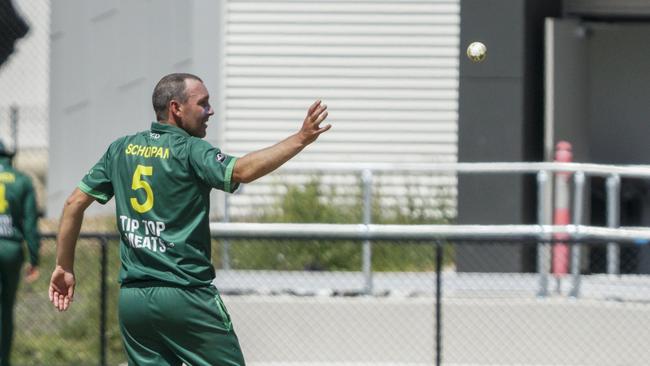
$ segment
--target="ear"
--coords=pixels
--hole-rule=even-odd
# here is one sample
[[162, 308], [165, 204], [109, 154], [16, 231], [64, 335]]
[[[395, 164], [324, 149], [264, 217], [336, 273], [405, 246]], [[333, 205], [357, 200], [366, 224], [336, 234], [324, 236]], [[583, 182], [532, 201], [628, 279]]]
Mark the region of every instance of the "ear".
[[175, 100], [171, 100], [169, 104], [169, 110], [171, 114], [178, 117], [181, 111], [181, 105]]

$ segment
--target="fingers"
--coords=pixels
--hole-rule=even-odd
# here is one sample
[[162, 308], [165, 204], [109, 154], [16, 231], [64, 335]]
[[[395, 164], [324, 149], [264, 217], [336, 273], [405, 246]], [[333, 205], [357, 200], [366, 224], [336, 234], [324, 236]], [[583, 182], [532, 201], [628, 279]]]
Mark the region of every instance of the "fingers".
[[325, 111], [321, 113], [320, 113], [316, 119], [314, 120], [314, 124], [317, 125], [319, 124], [327, 118], [329, 112]]
[[49, 290], [50, 296], [50, 300], [56, 309], [60, 311], [62, 310], [63, 301], [63, 297], [64, 295], [57, 289], [52, 285], [51, 285]]
[[70, 305], [71, 301], [71, 297], [67, 296], [64, 296], [63, 299], [63, 311], [67, 310]]
[[72, 301], [71, 297], [65, 295], [55, 290], [52, 294], [52, 302], [55, 308], [59, 311], [63, 311], [67, 310], [72, 302]]
[[67, 310], [70, 306], [73, 300], [74, 286], [68, 286], [67, 291], [62, 291], [55, 286], [57, 285], [51, 284], [49, 290], [49, 298], [51, 302], [57, 310], [62, 311]]
[[65, 310], [65, 306], [64, 305], [66, 296], [62, 294], [59, 294], [58, 299], [58, 307], [57, 307], [59, 311], [63, 311]]
[[327, 104], [319, 104], [318, 107], [312, 110], [305, 120], [305, 125], [311, 130], [320, 128], [320, 123], [326, 119], [328, 115], [327, 108]]
[[319, 135], [329, 130], [332, 126], [331, 124], [327, 124], [327, 125], [320, 128], [315, 132], [318, 136]]
[[309, 107], [307, 115], [310, 116], [311, 116], [316, 108], [321, 104], [321, 100], [317, 100]]
[[310, 144], [321, 134], [329, 130], [332, 126], [329, 124], [325, 126], [319, 125], [328, 117], [327, 104], [322, 104], [321, 100], [317, 100], [309, 108], [307, 116], [304, 121], [300, 132], [306, 144]]
[[63, 296], [60, 292], [55, 289], [54, 290], [51, 286], [50, 291], [51, 294], [50, 299], [52, 303], [57, 310], [61, 311], [62, 300], [62, 296]]
[[309, 116], [314, 122], [327, 110], [327, 105], [325, 104], [319, 104], [319, 107], [314, 109], [310, 115]]
[[57, 308], [60, 312], [59, 299], [61, 295], [59, 292], [55, 291], [54, 290], [53, 299], [53, 303], [56, 309]]
[[326, 104], [322, 104], [321, 100], [318, 100], [312, 104], [308, 110], [307, 119], [309, 119], [313, 122], [316, 119], [324, 112], [328, 109]]

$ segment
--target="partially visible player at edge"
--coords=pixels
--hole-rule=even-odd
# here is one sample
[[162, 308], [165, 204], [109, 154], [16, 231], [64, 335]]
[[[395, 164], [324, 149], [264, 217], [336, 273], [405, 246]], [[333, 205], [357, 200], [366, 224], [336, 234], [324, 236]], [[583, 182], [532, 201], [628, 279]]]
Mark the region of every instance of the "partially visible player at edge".
[[0, 366], [10, 366], [10, 361], [14, 327], [14, 308], [21, 275], [21, 269], [24, 261], [23, 240], [27, 243], [29, 258], [29, 263], [26, 269], [26, 282], [30, 283], [36, 280], [39, 276], [38, 266], [39, 262], [40, 237], [37, 226], [38, 216], [35, 193], [31, 179], [23, 173], [13, 168], [12, 161], [15, 152], [6, 149], [4, 144], [0, 140]]
[[119, 280], [121, 285], [118, 314], [122, 337], [130, 365], [179, 365], [183, 362], [190, 365], [245, 365], [244, 359], [229, 317], [217, 290], [212, 284], [214, 272], [210, 257], [209, 194], [213, 187], [231, 193], [242, 183], [249, 183], [271, 172], [293, 157], [329, 129], [332, 125], [319, 125], [328, 117], [327, 107], [318, 100], [311, 105], [299, 131], [274, 145], [238, 158], [225, 154], [202, 139], [206, 135], [207, 121], [214, 113], [209, 101], [208, 91], [199, 77], [189, 74], [171, 74], [162, 78], [155, 87], [152, 99], [157, 121], [152, 123], [150, 130], [121, 138], [113, 142], [99, 161], [87, 174], [65, 202], [57, 238], [57, 257], [49, 288], [49, 299], [59, 311], [65, 311], [71, 306], [75, 289], [74, 254], [84, 212], [94, 200], [104, 204], [115, 195], [117, 224], [121, 235], [120, 255], [121, 265]]

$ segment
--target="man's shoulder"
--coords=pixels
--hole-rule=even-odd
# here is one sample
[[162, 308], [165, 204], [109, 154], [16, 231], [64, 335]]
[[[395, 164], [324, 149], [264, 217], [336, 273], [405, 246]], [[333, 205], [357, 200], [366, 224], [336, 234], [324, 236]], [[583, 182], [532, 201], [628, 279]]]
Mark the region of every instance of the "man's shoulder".
[[120, 144], [125, 142], [144, 138], [151, 133], [148, 130], [146, 131], [141, 131], [131, 134], [122, 136], [113, 141], [114, 142], [110, 145], [116, 144]]
[[[4, 174], [0, 179], [1, 180], [5, 179], [11, 181], [20, 185], [25, 185], [32, 186], [32, 180], [30, 176], [22, 171], [14, 168], [3, 170], [0, 174]], [[8, 176], [11, 175], [12, 177]]]
[[209, 142], [202, 138], [191, 136], [187, 137], [186, 136], [188, 146], [189, 146], [193, 149], [203, 150], [208, 149], [214, 148], [214, 146]]
[[113, 150], [122, 148], [130, 143], [134, 143], [136, 141], [142, 141], [145, 137], [145, 136], [149, 134], [149, 131], [142, 131], [129, 135], [125, 135], [114, 140], [109, 146], [109, 150]]
[[109, 149], [110, 149], [123, 144], [123, 143], [131, 138], [138, 134], [134, 134], [132, 135], [128, 135], [122, 136], [112, 141], [109, 145]]

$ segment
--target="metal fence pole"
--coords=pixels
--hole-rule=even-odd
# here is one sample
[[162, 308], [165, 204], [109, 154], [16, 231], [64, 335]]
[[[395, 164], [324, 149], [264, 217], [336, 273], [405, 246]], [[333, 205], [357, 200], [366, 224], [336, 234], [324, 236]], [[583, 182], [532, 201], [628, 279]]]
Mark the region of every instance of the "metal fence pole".
[[100, 262], [100, 366], [107, 366], [106, 354], [107, 348], [107, 331], [106, 327], [107, 321], [107, 289], [108, 247], [108, 240], [104, 237], [99, 237], [101, 251]]
[[[362, 171], [363, 194], [363, 223], [367, 225], [371, 223], [372, 205], [372, 194], [373, 174], [371, 170], [366, 169]], [[362, 246], [362, 270], [364, 277], [364, 293], [368, 295], [372, 293], [373, 289], [372, 268], [372, 249], [370, 240], [364, 240]]]
[[[227, 270], [231, 270], [230, 261], [230, 243], [228, 239], [222, 239], [221, 253], [222, 269]], [[229, 196], [226, 192], [224, 199], [224, 209], [223, 222], [228, 224], [229, 220]]]
[[441, 271], [443, 260], [443, 243], [439, 241], [436, 241], [436, 282], [435, 305], [435, 338], [436, 342], [435, 347], [436, 352], [435, 357], [435, 365], [440, 366], [442, 358], [442, 308], [441, 304], [442, 298], [442, 276]]
[[[615, 228], [619, 227], [620, 223], [620, 176], [616, 174], [612, 174], [606, 179], [607, 195], [607, 226], [610, 227]], [[607, 273], [611, 275], [620, 273], [620, 250], [618, 244], [615, 242], [609, 242], [607, 245]]]
[[19, 107], [13, 104], [10, 108], [10, 126], [12, 139], [12, 143], [13, 151], [17, 153], [18, 147], [18, 134], [19, 112]]
[[[550, 197], [548, 190], [549, 174], [545, 171], [539, 171], [537, 174], [537, 191], [538, 195], [537, 199], [538, 207], [538, 225], [546, 225], [548, 220], [549, 213], [548, 206], [548, 200]], [[539, 287], [537, 295], [541, 297], [547, 296], [548, 290], [549, 258], [548, 258], [550, 249], [548, 242], [539, 242], [537, 245], [537, 263], [539, 278]]]
[[[571, 224], [570, 207], [571, 195], [570, 184], [571, 172], [555, 172], [554, 176], [552, 216], [552, 225], [567, 225]], [[562, 293], [562, 283], [566, 276], [570, 271], [570, 243], [567, 242], [568, 236], [559, 234], [553, 236], [553, 241], [551, 245], [551, 269], [555, 282], [555, 291], [558, 295]], [[573, 158], [571, 144], [566, 141], [559, 141], [556, 145], [554, 157], [554, 161], [559, 162], [571, 162]]]
[[[584, 198], [585, 176], [584, 172], [576, 172], [574, 176], [573, 219], [573, 225], [582, 225]], [[572, 287], [568, 296], [575, 297], [579, 297], [580, 283], [581, 279], [580, 274], [581, 250], [582, 247], [579, 241], [575, 241], [571, 248], [571, 265]]]

